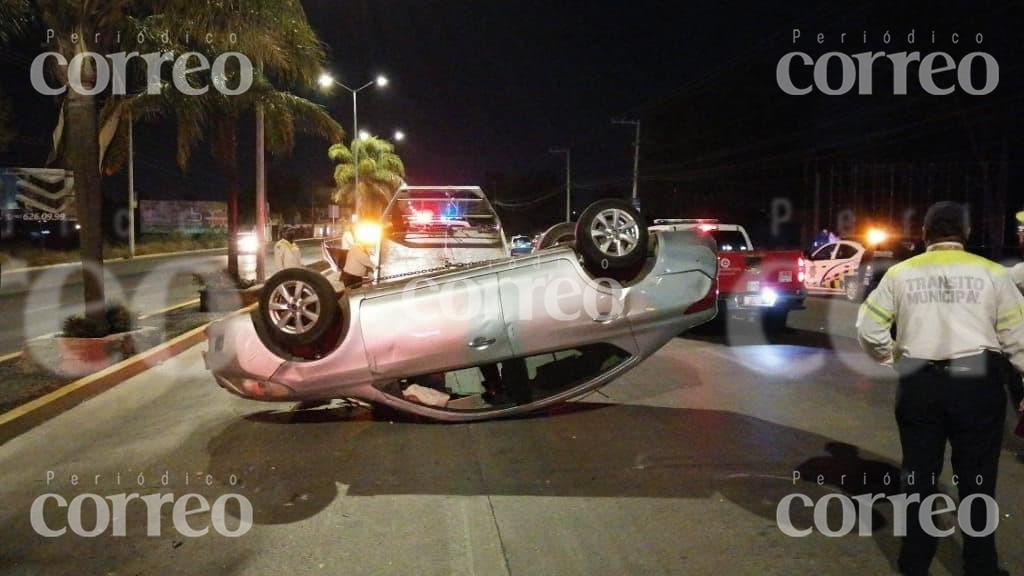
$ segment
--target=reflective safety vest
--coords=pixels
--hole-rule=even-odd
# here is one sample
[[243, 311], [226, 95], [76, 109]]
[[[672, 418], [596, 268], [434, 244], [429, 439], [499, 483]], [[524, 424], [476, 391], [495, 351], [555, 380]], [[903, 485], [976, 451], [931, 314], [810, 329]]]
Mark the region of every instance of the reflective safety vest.
[[[982, 257], [964, 251], [959, 243], [938, 243], [930, 246], [926, 252], [892, 266], [860, 307], [857, 320], [858, 339], [863, 349], [877, 361], [887, 364], [904, 357], [926, 360], [949, 360], [974, 355], [987, 350], [1005, 353], [1018, 371], [1024, 372], [1024, 297], [1014, 284], [1006, 268]], [[895, 322], [896, 340], [892, 339], [890, 329]]]

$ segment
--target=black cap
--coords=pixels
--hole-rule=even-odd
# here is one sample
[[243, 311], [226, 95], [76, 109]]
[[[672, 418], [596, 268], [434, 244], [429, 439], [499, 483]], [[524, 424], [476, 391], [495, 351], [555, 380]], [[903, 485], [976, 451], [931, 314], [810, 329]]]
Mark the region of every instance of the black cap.
[[964, 205], [949, 201], [942, 201], [934, 204], [928, 209], [923, 222], [925, 242], [933, 242], [945, 240], [966, 240], [969, 233], [969, 218], [967, 209]]

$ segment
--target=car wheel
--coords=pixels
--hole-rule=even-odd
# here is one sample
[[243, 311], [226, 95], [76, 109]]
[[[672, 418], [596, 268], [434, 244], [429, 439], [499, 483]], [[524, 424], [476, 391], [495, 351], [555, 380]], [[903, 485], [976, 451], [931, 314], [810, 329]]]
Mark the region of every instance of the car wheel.
[[643, 262], [647, 255], [649, 234], [646, 226], [639, 212], [629, 204], [616, 200], [601, 200], [590, 205], [582, 214], [576, 226], [576, 247], [583, 258], [584, 264], [592, 274], [613, 276], [634, 270]]
[[558, 244], [573, 242], [575, 238], [575, 224], [568, 222], [564, 222], [554, 225], [544, 232], [538, 242], [538, 250], [549, 248]]
[[319, 273], [301, 268], [290, 268], [278, 272], [267, 281], [260, 295], [259, 313], [274, 341], [286, 346], [300, 346], [314, 343], [330, 331], [338, 320], [340, 310], [336, 293], [329, 281]]
[[862, 298], [862, 286], [857, 275], [849, 275], [844, 280], [844, 292], [847, 299], [852, 302], [859, 302]]

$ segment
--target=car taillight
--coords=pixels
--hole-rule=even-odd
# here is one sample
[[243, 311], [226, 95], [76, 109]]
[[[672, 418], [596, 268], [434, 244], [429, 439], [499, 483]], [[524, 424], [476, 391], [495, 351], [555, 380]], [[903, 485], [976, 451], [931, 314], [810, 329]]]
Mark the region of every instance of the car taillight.
[[805, 269], [807, 262], [800, 256], [797, 263], [798, 275], [798, 281], [802, 284], [805, 280]]
[[691, 305], [685, 310], [684, 314], [691, 314], [707, 310], [713, 307], [717, 301], [719, 292], [717, 279], [715, 279], [708, 291], [701, 299]]

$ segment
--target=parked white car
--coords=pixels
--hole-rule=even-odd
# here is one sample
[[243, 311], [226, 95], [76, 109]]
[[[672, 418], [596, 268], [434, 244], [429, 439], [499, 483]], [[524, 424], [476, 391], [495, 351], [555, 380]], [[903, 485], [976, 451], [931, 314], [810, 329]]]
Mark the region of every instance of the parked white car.
[[812, 251], [806, 261], [805, 280], [805, 287], [809, 294], [846, 294], [846, 277], [857, 275], [865, 250], [864, 245], [859, 242], [851, 240], [842, 240], [826, 244]]
[[919, 239], [897, 236], [878, 229], [871, 229], [865, 235], [829, 243], [813, 250], [806, 261], [805, 286], [809, 293], [824, 294], [842, 294], [852, 301], [859, 301], [873, 290], [888, 267], [919, 252], [923, 248]]

